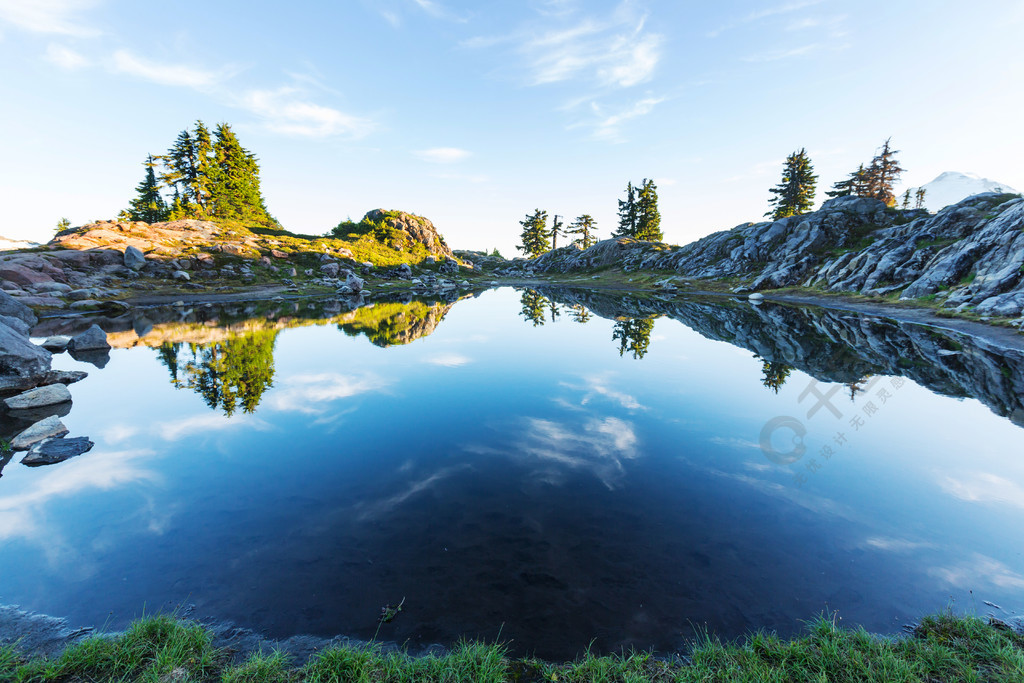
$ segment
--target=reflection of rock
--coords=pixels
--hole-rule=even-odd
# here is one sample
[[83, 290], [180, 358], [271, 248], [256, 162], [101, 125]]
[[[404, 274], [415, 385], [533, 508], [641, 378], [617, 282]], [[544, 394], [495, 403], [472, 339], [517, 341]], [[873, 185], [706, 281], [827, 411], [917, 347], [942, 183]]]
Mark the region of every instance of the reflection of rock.
[[67, 385], [75, 383], [85, 379], [88, 375], [86, 371], [70, 370], [51, 370], [44, 375], [42, 384], [49, 384], [59, 383]]
[[76, 437], [74, 438], [51, 438], [45, 439], [33, 445], [29, 452], [21, 461], [25, 465], [34, 466], [55, 464], [87, 452], [94, 446], [93, 442], [85, 437]]
[[89, 363], [100, 369], [104, 368], [110, 360], [110, 356], [108, 351], [101, 350], [87, 351], [81, 351], [73, 350], [69, 352], [72, 358], [81, 362]]
[[73, 404], [71, 400], [60, 403], [33, 408], [14, 410], [8, 411], [6, 417], [16, 425], [21, 424], [22, 426], [34, 424], [50, 416], [65, 417], [70, 413]]
[[[755, 308], [743, 301], [691, 299], [670, 302], [630, 299], [593, 291], [556, 289], [545, 292], [558, 301], [584, 305], [597, 315], [607, 318], [665, 316], [679, 321], [708, 338], [727, 342], [749, 350], [765, 361], [792, 366], [820, 380], [838, 383], [855, 383], [870, 375], [902, 375], [937, 393], [950, 396], [976, 398], [996, 413], [1024, 427], [1024, 352], [1005, 348], [980, 338], [911, 323], [889, 320], [847, 311], [767, 303]], [[961, 351], [956, 354], [940, 354], [942, 350]]]
[[34, 444], [44, 439], [63, 436], [68, 433], [68, 429], [64, 425], [57, 416], [53, 415], [33, 425], [19, 434], [12, 440], [11, 445], [14, 450], [26, 450]]
[[33, 389], [3, 400], [9, 410], [21, 410], [44, 407], [71, 401], [72, 397], [66, 385], [58, 383]]
[[74, 352], [99, 351], [105, 351], [111, 348], [108, 342], [106, 333], [97, 325], [93, 324], [91, 327], [70, 339], [67, 346], [68, 350]]

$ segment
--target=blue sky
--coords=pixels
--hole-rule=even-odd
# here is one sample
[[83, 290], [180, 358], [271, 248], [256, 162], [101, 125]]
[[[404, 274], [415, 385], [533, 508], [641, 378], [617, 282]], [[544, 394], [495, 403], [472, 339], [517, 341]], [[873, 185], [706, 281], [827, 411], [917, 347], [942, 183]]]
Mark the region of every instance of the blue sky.
[[1024, 1], [911, 2], [811, 0], [688, 2], [676, 0], [473, 2], [450, 0], [341, 0], [334, 2], [133, 2], [113, 0], [0, 0], [0, 151], [0, 236], [46, 240], [62, 215], [77, 225], [96, 218], [112, 218], [132, 198], [147, 153], [161, 154], [194, 119], [232, 123], [244, 145], [261, 159], [263, 188], [269, 210], [293, 232], [319, 233], [375, 207], [405, 209], [431, 218], [454, 247], [514, 249], [523, 216], [536, 207], [571, 218], [586, 212], [596, 217], [602, 238], [614, 227], [616, 203], [628, 181], [652, 178], [658, 183], [666, 240], [679, 243], [761, 217], [786, 154], [805, 146], [820, 177], [819, 192], [869, 158], [887, 136], [901, 152], [905, 185], [919, 185], [948, 170], [971, 172], [1023, 189]]

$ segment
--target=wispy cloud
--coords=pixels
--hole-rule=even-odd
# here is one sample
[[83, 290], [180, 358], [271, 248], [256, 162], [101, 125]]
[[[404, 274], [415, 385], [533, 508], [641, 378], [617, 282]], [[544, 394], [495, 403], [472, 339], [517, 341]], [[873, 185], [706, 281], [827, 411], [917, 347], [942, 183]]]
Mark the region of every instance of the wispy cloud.
[[239, 106], [262, 118], [264, 127], [278, 133], [297, 137], [320, 138], [340, 136], [354, 139], [364, 137], [375, 128], [374, 122], [366, 118], [345, 113], [338, 109], [314, 103], [307, 99], [301, 89], [291, 86], [285, 86], [275, 89], [256, 89], [245, 92], [239, 100]]
[[547, 3], [538, 8], [547, 23], [555, 20], [556, 26], [529, 26], [504, 36], [475, 37], [463, 42], [461, 46], [469, 48], [487, 48], [505, 44], [514, 45], [526, 68], [526, 81], [533, 86], [580, 79], [606, 87], [630, 87], [650, 80], [661, 58], [664, 36], [646, 29], [646, 15], [637, 14], [632, 2], [623, 2], [607, 17], [581, 16], [570, 3]]
[[971, 557], [957, 564], [945, 567], [937, 567], [929, 570], [929, 574], [946, 584], [955, 587], [965, 589], [974, 589], [986, 585], [1002, 588], [1024, 589], [1024, 577], [996, 559], [975, 552]]
[[46, 60], [64, 69], [72, 70], [84, 67], [89, 65], [89, 61], [83, 56], [71, 49], [61, 45], [52, 43], [47, 46]]
[[115, 71], [145, 79], [163, 85], [185, 87], [204, 90], [212, 87], [225, 79], [228, 75], [228, 71], [215, 71], [187, 65], [159, 63], [136, 55], [127, 50], [122, 49], [115, 52], [113, 56], [113, 67]]
[[987, 504], [995, 503], [1024, 508], [1024, 488], [1018, 483], [991, 473], [980, 472], [967, 474], [958, 478], [946, 477], [938, 483], [946, 493], [962, 501]]
[[269, 429], [268, 425], [263, 421], [248, 415], [230, 417], [216, 413], [203, 413], [198, 415], [162, 422], [155, 425], [155, 431], [163, 439], [169, 441], [176, 441], [184, 437], [199, 434], [207, 434], [211, 432], [243, 427], [262, 430]]
[[632, 106], [609, 115], [596, 103], [592, 103], [592, 110], [596, 118], [591, 124], [593, 128], [593, 135], [595, 139], [617, 142], [623, 141], [621, 134], [621, 125], [629, 121], [647, 115], [659, 104], [665, 101], [665, 98], [648, 97], [635, 102]]
[[797, 47], [772, 50], [743, 57], [742, 61], [750, 63], [759, 63], [770, 62], [788, 59], [809, 54], [820, 49], [822, 45], [818, 43], [813, 43]]
[[743, 25], [757, 22], [770, 17], [787, 14], [822, 3], [825, 0], [798, 0], [754, 11], [718, 27], [707, 34], [708, 38], [715, 38], [725, 32]]
[[452, 11], [436, 0], [410, 0], [414, 5], [433, 18], [464, 23], [468, 20]]
[[562, 382], [561, 386], [585, 392], [578, 405], [585, 406], [590, 404], [595, 397], [601, 397], [611, 401], [630, 411], [645, 410], [646, 408], [632, 395], [616, 389], [610, 386], [612, 378], [607, 374], [584, 376], [584, 384], [580, 386]]
[[461, 161], [466, 159], [471, 156], [470, 152], [463, 149], [451, 147], [440, 147], [415, 151], [412, 154], [421, 159], [433, 163], [447, 164]]
[[387, 385], [386, 381], [372, 375], [355, 376], [333, 373], [296, 375], [287, 379], [281, 388], [271, 393], [263, 403], [268, 409], [317, 415], [327, 412], [335, 401], [382, 389]]
[[459, 367], [472, 362], [471, 359], [463, 355], [455, 353], [448, 353], [439, 355], [425, 359], [428, 363], [444, 367]]
[[100, 31], [83, 20], [80, 15], [98, 4], [97, 0], [0, 0], [0, 21], [7, 22], [25, 30], [37, 33], [57, 34], [81, 37], [89, 37], [99, 35]]

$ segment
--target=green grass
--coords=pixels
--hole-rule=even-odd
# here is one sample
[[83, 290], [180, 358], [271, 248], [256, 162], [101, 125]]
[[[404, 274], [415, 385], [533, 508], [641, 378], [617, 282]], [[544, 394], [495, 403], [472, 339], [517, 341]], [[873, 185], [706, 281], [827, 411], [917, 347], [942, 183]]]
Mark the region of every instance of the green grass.
[[805, 635], [788, 641], [762, 632], [735, 643], [725, 643], [713, 636], [700, 634], [686, 656], [664, 660], [644, 651], [602, 656], [588, 652], [572, 662], [556, 663], [530, 658], [511, 658], [503, 645], [462, 641], [446, 654], [415, 657], [374, 644], [363, 647], [331, 647], [300, 666], [280, 652], [257, 652], [240, 663], [232, 663], [227, 653], [212, 646], [210, 634], [198, 625], [164, 616], [145, 618], [117, 637], [94, 637], [69, 647], [57, 658], [24, 658], [14, 645], [0, 646], [0, 681], [15, 683], [99, 681], [266, 683], [422, 682], [453, 683], [467, 680], [488, 683], [541, 681], [627, 683], [685, 681], [820, 682], [1024, 681], [1024, 639], [1000, 622], [941, 614], [924, 618], [909, 636], [898, 638], [878, 637], [860, 629], [840, 628], [824, 616], [811, 623]]

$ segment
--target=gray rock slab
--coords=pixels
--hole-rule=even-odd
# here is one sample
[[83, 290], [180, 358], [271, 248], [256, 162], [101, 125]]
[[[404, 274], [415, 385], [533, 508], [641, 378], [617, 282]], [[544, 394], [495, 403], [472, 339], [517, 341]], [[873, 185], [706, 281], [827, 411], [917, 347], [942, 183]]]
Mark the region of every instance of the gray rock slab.
[[106, 351], [111, 348], [108, 342], [106, 333], [97, 325], [93, 324], [90, 328], [79, 334], [72, 337], [68, 344], [67, 348], [71, 351], [81, 352], [86, 351]]
[[4, 399], [4, 403], [8, 409], [13, 410], [31, 409], [63, 403], [73, 400], [66, 385], [58, 383], [39, 387], [29, 390], [15, 396]]
[[32, 466], [56, 464], [68, 459], [85, 453], [92, 449], [94, 443], [86, 437], [64, 438], [56, 437], [42, 440], [33, 445], [26, 456], [21, 460], [22, 464]]
[[58, 417], [54, 415], [38, 422], [20, 433], [11, 441], [11, 445], [14, 450], [26, 450], [36, 443], [45, 439], [49, 438], [62, 436], [68, 433], [68, 430]]

